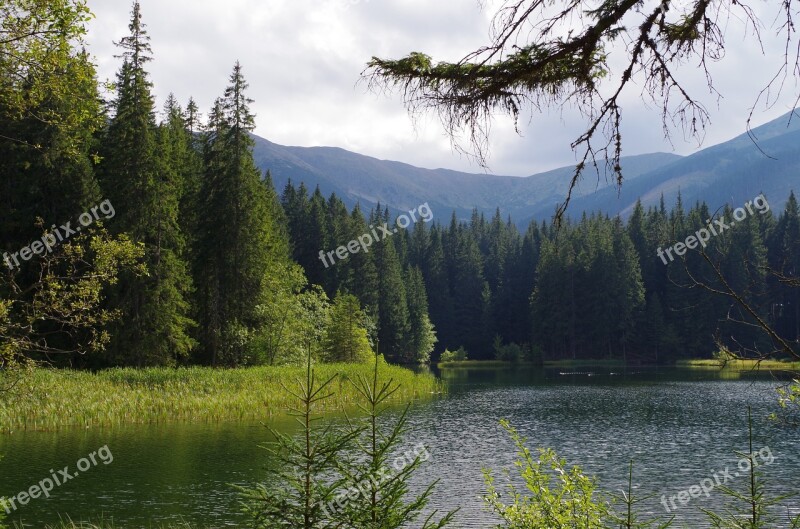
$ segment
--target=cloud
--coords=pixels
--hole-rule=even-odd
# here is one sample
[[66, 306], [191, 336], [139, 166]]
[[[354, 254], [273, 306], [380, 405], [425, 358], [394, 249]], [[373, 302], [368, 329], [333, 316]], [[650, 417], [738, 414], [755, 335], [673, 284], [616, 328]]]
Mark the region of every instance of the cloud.
[[[401, 57], [412, 51], [423, 51], [440, 60], [457, 60], [488, 41], [492, 8], [481, 9], [476, 0], [433, 2], [426, 0], [313, 0], [141, 0], [143, 15], [151, 36], [155, 59], [149, 67], [159, 105], [171, 91], [184, 103], [191, 95], [206, 112], [225, 89], [233, 63], [240, 60], [249, 83], [258, 125], [256, 133], [280, 144], [308, 146], [328, 145], [430, 168], [444, 167], [474, 172], [483, 172], [472, 160], [454, 151], [435, 116], [426, 116], [413, 123], [404, 109], [400, 95], [371, 94], [359, 80], [365, 64], [372, 56]], [[727, 24], [729, 43], [725, 59], [711, 66], [721, 98], [708, 92], [704, 77], [695, 64], [681, 65], [675, 72], [708, 107], [713, 117], [702, 146], [718, 143], [744, 131], [746, 116], [758, 93], [781, 64], [781, 39], [771, 37], [775, 29], [764, 31], [765, 52], [744, 37], [744, 25], [733, 17]], [[582, 131], [586, 121], [573, 110], [552, 109], [522, 122], [520, 138], [508, 118], [499, 117], [493, 124], [490, 165], [493, 173], [525, 176], [576, 161], [569, 145]], [[640, 86], [632, 88], [624, 97], [623, 136], [625, 155], [666, 150], [688, 155], [699, 147], [695, 141], [685, 141], [679, 129], [671, 144], [662, 137], [659, 109], [644, 104], [639, 97]], [[91, 24], [88, 40], [102, 79], [113, 79], [120, 64], [113, 42], [126, 35], [131, 2], [127, 0], [88, 0], [97, 17]], [[771, 120], [790, 110], [796, 86], [791, 84], [773, 108], [756, 112], [755, 125]], [[621, 50], [614, 50], [610, 59], [616, 73], [621, 72]], [[771, 22], [775, 14], [760, 6], [765, 20]]]

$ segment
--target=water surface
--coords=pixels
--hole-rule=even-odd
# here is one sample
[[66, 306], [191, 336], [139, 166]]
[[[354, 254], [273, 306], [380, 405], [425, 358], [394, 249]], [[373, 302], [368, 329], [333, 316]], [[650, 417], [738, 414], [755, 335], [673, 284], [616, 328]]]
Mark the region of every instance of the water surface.
[[[800, 490], [800, 431], [767, 420], [766, 416], [777, 409], [774, 389], [778, 382], [768, 374], [723, 375], [712, 371], [646, 370], [610, 373], [608, 369], [579, 368], [574, 370], [496, 369], [447, 370], [440, 374], [450, 387], [446, 398], [414, 405], [409, 419], [413, 430], [405, 444], [408, 449], [423, 441], [432, 456], [413, 480], [417, 486], [439, 479], [432, 506], [442, 510], [460, 508], [457, 527], [491, 527], [498, 521], [482, 507], [482, 467], [501, 468], [512, 464], [514, 453], [510, 440], [497, 424], [500, 418], [507, 419], [528, 438], [530, 447], [548, 447], [600, 479], [600, 487], [613, 492], [626, 482], [629, 463], [634, 461], [634, 485], [638, 493], [657, 495], [642, 506], [653, 514], [667, 514], [659, 502], [729, 468], [733, 476], [739, 457], [732, 452], [747, 449], [746, 408], [751, 405], [757, 433], [755, 449], [768, 449], [775, 462], [764, 466], [772, 491], [793, 492]], [[159, 425], [57, 432], [20, 432], [0, 438], [0, 496], [17, 494], [68, 465], [73, 472], [77, 461], [106, 444], [115, 458], [108, 466], [100, 462], [51, 493], [51, 497], [37, 499], [15, 512], [11, 519], [35, 528], [69, 514], [74, 519], [113, 519], [121, 528], [149, 527], [172, 521], [188, 521], [202, 527], [232, 527], [244, 525], [233, 484], [249, 485], [265, 478], [264, 468], [272, 463], [258, 446], [270, 439], [262, 424]], [[699, 508], [720, 508], [723, 497], [716, 491], [674, 511], [679, 527], [708, 527]], [[271, 423], [286, 432], [294, 428], [288, 420]], [[787, 502], [792, 512], [800, 512], [800, 499]], [[741, 476], [728, 484], [745, 487], [747, 480]]]

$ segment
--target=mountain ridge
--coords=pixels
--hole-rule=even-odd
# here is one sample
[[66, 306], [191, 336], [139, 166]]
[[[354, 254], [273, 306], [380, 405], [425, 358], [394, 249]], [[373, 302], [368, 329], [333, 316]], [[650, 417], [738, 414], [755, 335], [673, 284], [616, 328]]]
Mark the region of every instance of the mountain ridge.
[[[366, 210], [382, 203], [396, 214], [426, 203], [449, 217], [453, 211], [459, 219], [469, 218], [474, 207], [484, 214], [492, 214], [497, 209], [523, 227], [532, 220], [549, 219], [565, 198], [574, 165], [525, 176], [514, 176], [462, 172], [444, 168], [424, 169], [400, 161], [384, 160], [348, 151], [339, 147], [311, 147], [283, 146], [254, 135], [256, 164], [263, 170], [269, 169], [278, 192], [291, 180], [297, 186], [303, 181], [310, 192], [318, 186], [325, 196], [334, 193], [351, 207], [358, 203]], [[663, 195], [668, 204], [674, 203], [679, 192], [686, 203], [705, 200], [713, 210], [725, 203], [739, 204], [763, 191], [774, 206], [782, 206], [791, 190], [800, 188], [800, 115], [794, 111], [722, 143], [707, 147], [687, 156], [661, 152], [626, 156], [621, 159], [624, 181], [619, 189], [615, 184], [615, 178], [601, 167], [600, 175], [589, 169], [575, 189], [567, 215], [577, 218], [584, 211], [627, 216], [638, 198], [646, 207], [657, 205]]]

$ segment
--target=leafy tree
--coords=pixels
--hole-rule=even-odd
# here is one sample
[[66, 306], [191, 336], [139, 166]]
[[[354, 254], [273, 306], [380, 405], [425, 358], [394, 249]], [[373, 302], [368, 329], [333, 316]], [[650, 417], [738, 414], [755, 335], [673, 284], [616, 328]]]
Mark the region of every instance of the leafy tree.
[[501, 492], [497, 487], [491, 470], [485, 468], [484, 473], [487, 490], [484, 499], [491, 510], [503, 519], [505, 528], [514, 529], [557, 529], [569, 527], [579, 529], [606, 529], [604, 522], [609, 515], [608, 505], [597, 497], [595, 482], [577, 467], [570, 467], [551, 450], [540, 450], [537, 459], [525, 445], [526, 440], [506, 421], [501, 421], [501, 425], [508, 432], [517, 450], [517, 466], [519, 475], [525, 484], [526, 496], [510, 478], [507, 485], [508, 495], [514, 503], [506, 504], [501, 501]]
[[110, 338], [105, 327], [121, 315], [117, 312], [103, 307], [105, 288], [116, 283], [121, 272], [127, 270], [143, 273], [139, 262], [144, 250], [125, 236], [111, 237], [103, 230], [92, 234], [88, 232], [61, 246], [55, 253], [42, 256], [38, 261], [37, 280], [23, 287], [18, 284], [13, 273], [0, 274], [0, 369], [8, 374], [38, 358], [54, 358], [60, 355], [71, 355], [75, 360], [81, 356], [103, 351]]
[[[58, 151], [64, 158], [84, 156], [86, 132], [98, 124], [97, 101], [93, 67], [89, 63], [87, 54], [81, 49], [92, 15], [84, 0], [55, 0], [44, 2], [37, 0], [5, 0], [0, 7], [0, 108], [5, 116], [14, 121], [23, 122], [34, 120], [41, 124], [43, 129], [60, 132]], [[4, 126], [0, 144], [8, 142], [33, 149], [52, 147], [40, 142], [40, 138], [27, 138]]]

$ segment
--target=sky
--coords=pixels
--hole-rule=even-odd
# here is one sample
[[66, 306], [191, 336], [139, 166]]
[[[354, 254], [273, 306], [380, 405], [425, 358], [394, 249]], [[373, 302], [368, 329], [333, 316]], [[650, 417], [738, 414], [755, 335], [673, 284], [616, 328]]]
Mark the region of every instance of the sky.
[[[446, 0], [140, 0], [143, 16], [151, 38], [155, 61], [148, 64], [159, 109], [171, 91], [184, 104], [192, 96], [205, 113], [225, 89], [234, 62], [240, 61], [249, 84], [257, 125], [256, 134], [278, 144], [300, 146], [334, 146], [382, 159], [395, 160], [426, 168], [445, 168], [470, 172], [526, 176], [576, 162], [570, 144], [584, 129], [587, 123], [573, 109], [551, 109], [523, 116], [518, 135], [510, 118], [499, 115], [493, 122], [487, 169], [455, 150], [435, 115], [410, 118], [398, 93], [374, 93], [359, 79], [370, 57], [400, 58], [413, 51], [423, 51], [437, 60], [456, 61], [488, 42], [497, 1]], [[734, 15], [723, 22], [728, 44], [724, 58], [711, 66], [718, 95], [709, 94], [704, 77], [694, 63], [678, 66], [676, 75], [707, 108], [712, 119], [701, 142], [684, 136], [680, 128], [674, 128], [671, 140], [664, 139], [659, 108], [640, 99], [640, 85], [625, 92], [623, 100], [623, 155], [670, 151], [684, 155], [729, 139], [745, 131], [747, 117], [760, 91], [782, 63], [782, 41], [775, 36], [777, 2], [753, 5], [767, 25], [762, 28], [764, 51], [753, 43], [750, 29]], [[87, 40], [101, 80], [113, 80], [120, 63], [113, 42], [128, 34], [131, 0], [87, 0], [96, 17], [90, 24]], [[791, 111], [798, 87], [791, 81], [769, 108], [756, 107], [753, 122], [757, 126]], [[622, 54], [612, 51], [609, 62], [617, 75]]]

